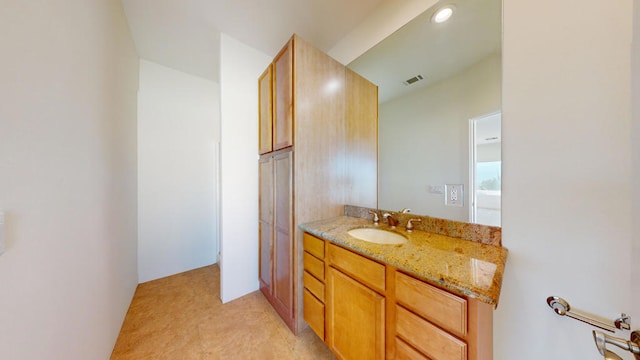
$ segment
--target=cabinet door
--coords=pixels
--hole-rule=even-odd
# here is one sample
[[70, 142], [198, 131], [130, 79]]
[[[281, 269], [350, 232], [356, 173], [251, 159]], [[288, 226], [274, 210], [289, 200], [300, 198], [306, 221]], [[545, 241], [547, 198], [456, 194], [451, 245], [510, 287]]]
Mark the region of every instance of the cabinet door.
[[384, 297], [334, 268], [330, 267], [328, 271], [327, 284], [327, 301], [326, 305], [327, 317], [327, 343], [340, 360], [360, 359], [384, 359], [385, 351], [385, 301]]
[[278, 150], [293, 145], [293, 114], [292, 109], [293, 105], [292, 101], [293, 97], [293, 48], [293, 39], [287, 43], [287, 44], [276, 57], [274, 60], [274, 101], [275, 105], [274, 120], [274, 139], [273, 150]]
[[271, 287], [272, 281], [272, 266], [273, 210], [274, 204], [273, 193], [274, 160], [272, 156], [262, 157], [259, 161], [259, 274], [260, 286], [262, 290], [270, 294], [272, 291]]
[[273, 133], [272, 129], [273, 119], [273, 92], [272, 88], [273, 84], [272, 79], [272, 65], [270, 65], [261, 76], [258, 81], [259, 89], [259, 155], [273, 151]]
[[273, 296], [289, 317], [293, 319], [293, 242], [292, 219], [292, 152], [288, 151], [274, 156], [275, 178], [274, 177], [275, 197], [275, 213], [274, 232], [275, 238], [274, 261], [274, 287]]

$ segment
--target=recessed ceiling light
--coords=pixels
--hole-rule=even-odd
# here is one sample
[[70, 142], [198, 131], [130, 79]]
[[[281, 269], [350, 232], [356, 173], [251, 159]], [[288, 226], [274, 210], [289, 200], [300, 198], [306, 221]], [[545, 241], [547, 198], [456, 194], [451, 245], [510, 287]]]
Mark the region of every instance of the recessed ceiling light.
[[441, 8], [435, 12], [431, 20], [435, 23], [442, 23], [448, 20], [452, 16], [454, 7], [453, 5], [448, 5]]

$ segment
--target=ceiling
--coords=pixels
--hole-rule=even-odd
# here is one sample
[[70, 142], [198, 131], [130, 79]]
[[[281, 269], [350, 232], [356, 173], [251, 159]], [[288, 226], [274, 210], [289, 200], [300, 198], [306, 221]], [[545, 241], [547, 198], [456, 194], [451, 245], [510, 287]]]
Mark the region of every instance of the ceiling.
[[220, 33], [223, 33], [270, 56], [274, 56], [292, 34], [296, 33], [322, 50], [327, 52], [378, 8], [387, 3], [411, 2], [408, 0], [189, 0], [122, 0], [125, 11], [136, 47], [141, 58], [187, 73], [218, 82]]
[[[501, 0], [249, 0], [122, 0], [136, 47], [141, 58], [193, 75], [215, 81], [219, 79], [220, 33], [224, 34], [273, 57], [294, 33], [336, 58], [378, 86], [380, 103], [430, 85], [453, 75], [493, 53], [501, 51]], [[429, 20], [440, 4], [455, 4], [454, 16], [446, 23], [434, 24]], [[420, 74], [426, 79], [405, 87], [403, 81]]]
[[[455, 0], [444, 2], [455, 4], [454, 14], [449, 21], [439, 24], [431, 23], [431, 17], [440, 5], [433, 6], [349, 64], [350, 68], [379, 86], [379, 99], [380, 103], [439, 82], [456, 74], [490, 55], [501, 52], [501, 0]], [[402, 82], [419, 74], [425, 79], [408, 86]]]

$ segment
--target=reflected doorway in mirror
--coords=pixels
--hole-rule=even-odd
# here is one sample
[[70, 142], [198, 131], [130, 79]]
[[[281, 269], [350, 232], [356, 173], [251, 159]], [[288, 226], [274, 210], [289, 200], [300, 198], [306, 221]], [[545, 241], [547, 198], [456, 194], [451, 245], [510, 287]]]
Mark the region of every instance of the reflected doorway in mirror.
[[486, 225], [501, 226], [501, 111], [492, 113], [483, 115], [470, 119], [469, 164], [470, 183], [469, 196], [470, 222]]

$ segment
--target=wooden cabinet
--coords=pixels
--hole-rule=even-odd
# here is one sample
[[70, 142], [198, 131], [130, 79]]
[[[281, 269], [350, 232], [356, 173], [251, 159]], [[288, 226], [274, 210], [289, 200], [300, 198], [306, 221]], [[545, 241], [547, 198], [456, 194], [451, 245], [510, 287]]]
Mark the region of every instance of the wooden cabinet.
[[429, 359], [454, 360], [492, 360], [492, 309], [490, 305], [482, 303], [475, 299], [471, 299], [455, 295], [399, 271], [393, 271], [393, 284], [394, 292], [391, 296], [396, 300], [391, 315], [393, 326], [389, 329], [387, 339], [395, 337], [394, 346], [386, 351], [389, 358], [413, 358], [411, 356], [423, 356]]
[[293, 45], [294, 39], [292, 38], [284, 47], [275, 58], [273, 63], [274, 73], [274, 107], [275, 111], [273, 128], [274, 150], [278, 150], [293, 145]]
[[396, 297], [397, 303], [446, 330], [458, 336], [463, 337], [467, 335], [467, 300], [458, 296], [454, 295], [418, 280], [405, 274], [397, 272], [395, 281]]
[[384, 359], [385, 355], [385, 298], [371, 289], [338, 270], [329, 266], [327, 282], [327, 344], [337, 357], [344, 360], [353, 359]]
[[404, 340], [422, 353], [433, 359], [448, 360], [467, 360], [467, 344], [463, 341], [455, 337], [406, 309], [400, 306], [396, 306], [396, 319], [395, 324], [396, 336]]
[[295, 319], [294, 312], [293, 242], [292, 215], [292, 150], [286, 150], [261, 157], [259, 164], [260, 201], [259, 212], [259, 232], [260, 240], [259, 275], [261, 290], [287, 324], [292, 328]]
[[274, 156], [274, 166], [275, 170], [274, 183], [275, 192], [274, 237], [274, 243], [275, 247], [273, 253], [274, 258], [273, 263], [274, 268], [273, 273], [273, 297], [279, 304], [281, 308], [281, 315], [285, 314], [285, 322], [293, 321], [293, 300], [294, 296], [293, 281], [293, 243], [292, 214], [291, 210], [292, 206], [292, 151], [285, 151]]
[[292, 81], [293, 71], [293, 37], [278, 54], [273, 61], [258, 79], [259, 95], [259, 154], [280, 150], [293, 145], [293, 85]]
[[272, 156], [262, 157], [259, 161], [259, 236], [260, 240], [259, 245], [259, 275], [260, 287], [264, 293], [271, 294], [272, 290], [273, 264], [272, 265], [273, 243], [274, 198], [274, 185], [273, 181], [274, 173], [274, 160]]
[[327, 330], [326, 343], [338, 358], [342, 360], [354, 359], [385, 359], [385, 297], [373, 289], [384, 289], [384, 265], [378, 263], [329, 243], [328, 250], [328, 267], [326, 295], [326, 326]]
[[304, 319], [318, 336], [323, 340], [325, 339], [325, 274], [324, 249], [325, 245], [324, 241], [304, 232], [303, 238], [304, 250], [304, 266], [303, 282], [304, 286], [303, 311]]
[[394, 340], [395, 342], [395, 350], [396, 348], [395, 357], [396, 360], [429, 360], [428, 358], [410, 346], [399, 338], [396, 337]]
[[[296, 225], [315, 220], [343, 215], [345, 204], [376, 207], [377, 203], [377, 137], [371, 135], [377, 132], [377, 87], [365, 81], [355, 82], [347, 81], [347, 69], [342, 65], [294, 34], [258, 80], [259, 95], [260, 211], [260, 282], [263, 293], [294, 333], [306, 325], [304, 319], [305, 304], [318, 305], [303, 288], [304, 268], [303, 235]], [[375, 88], [354, 97], [369, 97], [362, 102], [376, 108], [365, 111], [362, 105], [347, 114], [347, 82], [355, 87], [365, 85]], [[347, 171], [349, 154], [357, 148], [357, 160], [369, 163], [368, 172]], [[356, 199], [351, 199], [348, 195], [352, 188], [361, 189]], [[286, 168], [289, 172], [289, 182], [284, 181], [278, 170], [283, 173]], [[282, 152], [289, 152], [287, 160], [276, 158]], [[351, 141], [358, 142], [358, 146], [347, 146]], [[357, 120], [358, 126], [347, 125]], [[269, 207], [267, 199], [272, 199]]]
[[259, 154], [264, 154], [273, 151], [273, 70], [273, 66], [270, 64], [260, 77], [258, 81], [259, 91], [259, 143], [258, 141]]
[[383, 264], [327, 241], [322, 245], [319, 238], [305, 233], [305, 281], [305, 318], [340, 360], [352, 359], [477, 360], [492, 360], [492, 307], [475, 299], [458, 296], [397, 270], [392, 266]]

